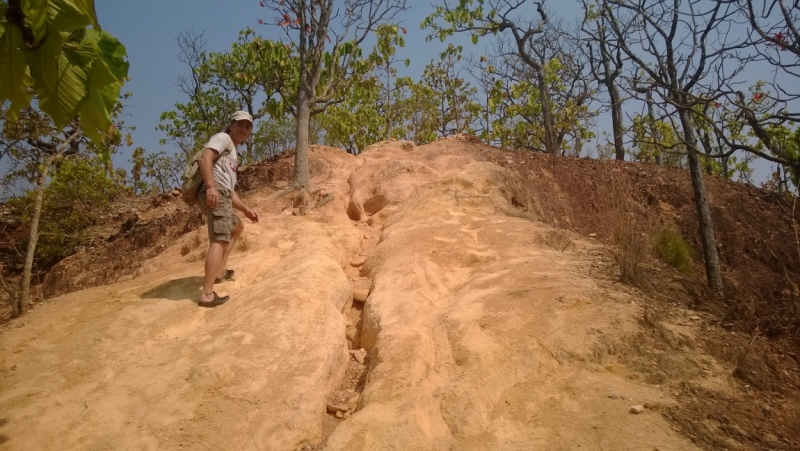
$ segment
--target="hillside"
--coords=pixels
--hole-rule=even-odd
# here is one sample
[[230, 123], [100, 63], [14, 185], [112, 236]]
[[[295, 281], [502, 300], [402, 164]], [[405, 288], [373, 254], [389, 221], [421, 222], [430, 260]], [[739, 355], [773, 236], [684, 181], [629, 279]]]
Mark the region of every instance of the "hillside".
[[[0, 443], [5, 449], [470, 450], [587, 449], [591, 450], [798, 449], [800, 376], [797, 358], [800, 259], [791, 220], [791, 204], [749, 187], [712, 178], [708, 180], [727, 290], [726, 300], [716, 299], [704, 290], [701, 264], [688, 276], [648, 257], [636, 286], [621, 283], [611, 241], [619, 221], [648, 226], [643, 233], [665, 226], [677, 229], [699, 250], [689, 176], [680, 170], [624, 163], [569, 159], [489, 148], [466, 136], [417, 147], [407, 142], [379, 142], [355, 157], [337, 149], [313, 146], [310, 157], [317, 207], [300, 216], [290, 197], [273, 199], [292, 174], [291, 152], [241, 171], [241, 193], [261, 214], [260, 224], [246, 224], [245, 237], [229, 259], [237, 279], [217, 286], [233, 300], [215, 309], [197, 309], [206, 235], [199, 216], [172, 198], [160, 197], [112, 217], [95, 245], [59, 263], [46, 277], [42, 289], [48, 299], [23, 318], [8, 322], [0, 332]], [[628, 210], [619, 210], [620, 192], [627, 196]]]

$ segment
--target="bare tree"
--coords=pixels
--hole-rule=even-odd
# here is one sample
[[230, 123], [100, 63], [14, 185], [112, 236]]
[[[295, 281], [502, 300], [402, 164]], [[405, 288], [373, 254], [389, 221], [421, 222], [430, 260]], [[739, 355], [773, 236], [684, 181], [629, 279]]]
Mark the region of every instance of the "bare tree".
[[[530, 7], [532, 4], [523, 0], [488, 0], [485, 5], [472, 5], [468, 2], [460, 2], [458, 6], [451, 5], [448, 1], [444, 1], [442, 6], [437, 7], [436, 12], [424, 20], [423, 25], [431, 27], [440, 39], [457, 32], [472, 33], [474, 42], [481, 36], [506, 32], [510, 33], [519, 58], [532, 69], [537, 82], [542, 110], [542, 125], [544, 129], [543, 141], [546, 153], [559, 154], [553, 119], [551, 115], [551, 103], [550, 92], [547, 88], [547, 75], [545, 65], [530, 52], [542, 37], [549, 18], [541, 3], [535, 2], [538, 20], [530, 21], [520, 18], [527, 16], [523, 12], [526, 6]], [[435, 21], [441, 17], [447, 24], [441, 25]], [[479, 13], [484, 9], [490, 12], [485, 15]]]
[[609, 95], [612, 124], [612, 131], [616, 160], [625, 160], [625, 151], [623, 141], [624, 129], [622, 103], [622, 97], [618, 85], [620, 76], [624, 67], [621, 49], [613, 44], [608, 27], [608, 18], [606, 14], [607, 10], [595, 11], [592, 5], [584, 0], [583, 2], [585, 13], [582, 29], [583, 33], [588, 36], [586, 40], [586, 52], [589, 62], [588, 66], [592, 76], [597, 82], [605, 87]]
[[729, 28], [737, 11], [735, 5], [728, 2], [705, 2], [701, 0], [673, 0], [641, 1], [603, 0], [600, 7], [609, 19], [607, 23], [615, 46], [621, 50], [643, 76], [642, 85], [649, 85], [650, 91], [661, 99], [660, 108], [673, 111], [677, 117], [682, 140], [686, 150], [694, 193], [708, 285], [719, 295], [723, 295], [721, 272], [709, 203], [699, 157], [702, 152], [696, 134], [696, 111], [698, 106], [712, 101], [720, 93], [719, 76], [736, 76], [743, 67], [729, 60], [743, 44], [730, 37]]
[[772, 68], [772, 80], [766, 82], [765, 89], [759, 89], [751, 94], [745, 94], [733, 83], [726, 83], [726, 96], [729, 104], [736, 112], [736, 119], [746, 124], [757, 138], [757, 142], [730, 139], [717, 123], [709, 122], [722, 142], [732, 150], [743, 150], [780, 165], [793, 174], [796, 187], [800, 176], [800, 155], [796, 138], [791, 137], [794, 125], [800, 120], [800, 111], [796, 106], [800, 98], [800, 92], [797, 83], [800, 79], [800, 30], [797, 25], [800, 21], [800, 2], [784, 0], [755, 1], [751, 0], [737, 0], [738, 8], [750, 30], [746, 43], [749, 53], [737, 56], [742, 62]]

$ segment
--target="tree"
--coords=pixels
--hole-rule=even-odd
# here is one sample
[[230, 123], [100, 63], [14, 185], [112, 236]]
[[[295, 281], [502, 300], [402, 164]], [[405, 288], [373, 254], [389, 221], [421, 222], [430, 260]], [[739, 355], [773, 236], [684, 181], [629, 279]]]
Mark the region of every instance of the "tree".
[[[259, 161], [265, 158], [274, 156], [293, 146], [295, 141], [296, 122], [289, 114], [279, 115], [268, 120], [262, 120], [252, 137], [253, 149], [251, 156], [253, 161]], [[312, 126], [312, 131], [310, 134], [310, 140], [317, 140], [318, 132], [314, 131]]]
[[32, 108], [27, 108], [17, 115], [15, 120], [5, 117], [3, 134], [4, 140], [12, 143], [5, 154], [14, 160], [11, 164], [13, 170], [5, 177], [25, 177], [30, 182], [35, 184], [35, 196], [33, 201], [27, 250], [24, 264], [20, 296], [13, 308], [14, 316], [25, 314], [29, 306], [30, 284], [35, 251], [39, 234], [39, 224], [49, 172], [53, 163], [67, 155], [77, 153], [77, 140], [81, 135], [80, 126], [75, 122], [62, 132], [55, 128], [48, 118]]
[[[407, 91], [406, 81], [397, 79], [397, 69], [393, 66], [399, 61], [396, 56], [396, 48], [405, 45], [401, 32], [405, 34], [405, 29], [395, 24], [382, 24], [375, 29], [377, 41], [367, 59], [372, 70], [364, 75], [360, 82], [352, 84], [350, 92], [341, 103], [332, 102], [321, 115], [317, 116], [319, 125], [325, 131], [325, 140], [328, 145], [342, 147], [355, 156], [365, 147], [383, 139], [399, 138], [403, 133], [401, 127], [405, 119], [405, 112], [401, 106]], [[407, 67], [411, 63], [407, 58], [404, 62]]]
[[[362, 79], [361, 74], [367, 72], [367, 63], [361, 56], [360, 45], [377, 26], [392, 19], [396, 13], [406, 9], [406, 0], [346, 0], [340, 8], [335, 8], [333, 0], [262, 0], [260, 4], [278, 14], [273, 23], [282, 27], [286, 35], [286, 42], [280, 45], [265, 45], [260, 55], [267, 57], [259, 61], [262, 78], [274, 82], [283, 99], [282, 106], [292, 112], [297, 121], [294, 180], [285, 193], [297, 188], [312, 192], [308, 161], [309, 132], [311, 116], [322, 112], [329, 104], [343, 102], [343, 95], [348, 92], [351, 84]], [[285, 78], [280, 74], [275, 74], [273, 64], [284, 67], [290, 64], [287, 60], [290, 53], [284, 46], [288, 46], [297, 57], [297, 78]], [[340, 27], [331, 27], [338, 19]]]
[[[162, 140], [162, 144], [171, 141], [180, 149], [185, 163], [196, 154], [213, 134], [222, 130], [235, 110], [246, 110], [257, 121], [267, 114], [266, 105], [259, 100], [264, 96], [268, 98], [274, 94], [268, 84], [253, 76], [257, 71], [256, 62], [251, 56], [254, 51], [254, 31], [247, 29], [240, 32], [238, 40], [233, 43], [229, 52], [206, 52], [203, 33], [183, 32], [178, 35], [177, 40], [180, 51], [179, 59], [189, 67], [190, 73], [178, 79], [177, 86], [188, 99], [187, 103], [177, 103], [175, 110], [162, 113], [158, 129], [166, 133], [167, 138]], [[250, 140], [241, 156], [244, 164], [255, 162], [254, 154], [258, 153]], [[243, 74], [252, 75], [246, 78]]]
[[738, 10], [750, 27], [750, 32], [744, 44], [750, 53], [735, 55], [744, 64], [757, 64], [761, 67], [771, 67], [773, 74], [769, 83], [763, 83], [764, 87], [746, 94], [737, 88], [737, 79], [725, 79], [725, 108], [733, 113], [735, 119], [746, 124], [757, 141], [746, 141], [731, 139], [714, 122], [708, 121], [723, 144], [734, 150], [743, 150], [777, 164], [790, 174], [796, 187], [800, 184], [800, 155], [793, 151], [796, 147], [784, 138], [792, 135], [791, 130], [800, 119], [800, 111], [796, 106], [800, 96], [800, 90], [795, 89], [800, 78], [800, 30], [797, 26], [800, 21], [800, 5], [797, 1], [775, 0], [764, 2], [749, 0], [736, 0]]
[[404, 134], [398, 137], [412, 141], [417, 145], [429, 143], [437, 139], [437, 122], [430, 119], [437, 116], [439, 109], [438, 99], [431, 86], [421, 81], [417, 82], [408, 77], [402, 77], [397, 80], [397, 86], [408, 92], [402, 99], [395, 103], [397, 113], [405, 119]]
[[[507, 41], [498, 38], [491, 60], [500, 62], [483, 66], [487, 73], [478, 77], [484, 84], [487, 101], [485, 115], [492, 115], [490, 139], [505, 147], [542, 151], [546, 151], [546, 129], [543, 124], [545, 115], [540, 88], [546, 89], [550, 107], [548, 115], [551, 119], [553, 136], [556, 147], [562, 155], [570, 154], [579, 155], [585, 141], [593, 136], [591, 129], [597, 112], [589, 108], [596, 92], [589, 78], [584, 71], [585, 61], [577, 46], [577, 38], [559, 21], [548, 21], [540, 38], [529, 49], [530, 56], [541, 64], [544, 69], [544, 84], [540, 83], [539, 72], [530, 67], [518, 54], [516, 48], [509, 50]], [[492, 85], [485, 84], [491, 78]]]
[[147, 153], [145, 149], [138, 147], [132, 152], [131, 158], [132, 168], [131, 181], [134, 194], [144, 193], [148, 191], [167, 192], [180, 185], [185, 163], [182, 155], [178, 154], [170, 156], [163, 151], [159, 151], [155, 153]]
[[719, 295], [723, 294], [722, 278], [711, 215], [700, 158], [702, 151], [699, 147], [696, 132], [697, 106], [711, 102], [719, 92], [719, 79], [738, 74], [742, 66], [731, 66], [725, 62], [741, 43], [729, 41], [730, 37], [722, 26], [733, 18], [735, 6], [727, 2], [703, 2], [698, 0], [678, 1], [661, 0], [635, 3], [619, 0], [602, 0], [600, 7], [609, 19], [607, 23], [614, 46], [620, 49], [635, 67], [637, 73], [644, 74], [645, 79], [638, 82], [645, 84], [647, 89], [662, 99], [660, 106], [666, 110], [673, 110], [678, 120], [676, 130], [680, 130], [682, 143], [686, 148], [699, 222], [699, 231], [705, 259], [705, 266], [708, 285]]
[[471, 56], [467, 58], [467, 70], [473, 78], [478, 81], [478, 88], [483, 104], [479, 106], [481, 110], [478, 116], [478, 123], [476, 128], [476, 132], [486, 144], [492, 144], [492, 131], [491, 118], [496, 112], [496, 103], [492, 96], [495, 91], [495, 83], [498, 75], [495, 69], [494, 58], [485, 54], [477, 58]]
[[[443, 41], [448, 37], [458, 32], [465, 32], [471, 35], [473, 43], [477, 43], [479, 38], [489, 34], [493, 35], [507, 31], [511, 34], [518, 54], [522, 61], [533, 69], [538, 91], [541, 109], [544, 148], [547, 153], [558, 154], [557, 138], [551, 114], [551, 104], [550, 93], [547, 87], [547, 75], [546, 66], [531, 54], [531, 50], [543, 33], [549, 18], [540, 3], [536, 3], [539, 20], [535, 22], [528, 22], [513, 17], [526, 5], [530, 6], [531, 2], [520, 0], [491, 0], [487, 2], [480, 0], [460, 0], [457, 7], [445, 0], [443, 6], [437, 6], [435, 12], [427, 17], [422, 23], [423, 27], [429, 27], [434, 31], [429, 39], [436, 37]], [[489, 4], [485, 13], [484, 3]], [[436, 19], [442, 19], [444, 23], [438, 23]]]
[[652, 116], [652, 110], [648, 110], [648, 114], [635, 114], [632, 120], [633, 148], [630, 154], [632, 161], [642, 162], [673, 167], [686, 168], [686, 150], [680, 135], [680, 131], [675, 129], [674, 124]]
[[428, 88], [428, 92], [432, 95], [437, 110], [426, 110], [433, 114], [423, 120], [429, 122], [438, 135], [443, 137], [470, 132], [472, 124], [477, 118], [480, 108], [472, 99], [477, 92], [464, 78], [460, 77], [460, 70], [457, 64], [461, 59], [462, 46], [449, 45], [439, 56], [439, 61], [432, 60], [423, 71], [420, 83]]
[[[392, 107], [394, 98], [402, 88], [393, 83], [393, 79], [397, 79], [397, 69], [392, 65], [399, 61], [396, 56], [396, 47], [404, 47], [405, 42], [400, 33], [406, 34], [406, 29], [395, 24], [382, 24], [376, 28], [377, 43], [369, 56], [380, 76], [385, 76], [386, 81], [381, 86], [381, 99], [385, 112], [385, 139], [392, 139], [393, 131], [398, 124], [398, 118]], [[410, 63], [410, 59], [404, 59], [404, 63], [407, 68]]]
[[625, 160], [625, 150], [623, 141], [624, 131], [622, 103], [622, 96], [618, 87], [618, 81], [624, 67], [621, 50], [617, 47], [613, 46], [613, 42], [610, 38], [607, 23], [609, 19], [605, 13], [607, 11], [602, 8], [598, 14], [593, 5], [584, 0], [583, 2], [585, 14], [582, 30], [588, 37], [586, 41], [586, 52], [592, 77], [599, 83], [605, 87], [609, 95], [612, 124], [612, 133], [616, 159]]
[[3, 0], [0, 4], [0, 104], [9, 101], [8, 119], [15, 120], [21, 110], [29, 106], [35, 92], [38, 108], [51, 117], [57, 130], [65, 129], [76, 116], [80, 117], [80, 126], [86, 136], [93, 140], [101, 140], [112, 124], [111, 114], [119, 96], [122, 84], [127, 77], [128, 67], [125, 48], [117, 39], [101, 29], [96, 16], [93, 0], [43, 0], [39, 1]]

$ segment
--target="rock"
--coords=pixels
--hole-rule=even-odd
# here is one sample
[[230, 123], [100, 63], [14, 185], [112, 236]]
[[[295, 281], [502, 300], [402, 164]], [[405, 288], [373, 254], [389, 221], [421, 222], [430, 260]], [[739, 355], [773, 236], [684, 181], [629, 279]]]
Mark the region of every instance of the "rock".
[[285, 188], [289, 186], [289, 183], [286, 181], [278, 181], [274, 183], [275, 188], [280, 189], [281, 189]]
[[608, 396], [608, 398], [616, 400], [620, 398], [616, 393], [610, 393]]
[[170, 194], [174, 197], [179, 197], [181, 194], [181, 190], [176, 188], [177, 189], [173, 189]]
[[355, 287], [353, 290], [353, 300], [359, 302], [366, 302], [369, 294], [369, 287]]
[[631, 406], [631, 407], [629, 412], [635, 414], [639, 414], [644, 412], [645, 411], [645, 407], [641, 405], [640, 405]]
[[336, 411], [338, 412], [335, 412], [335, 417], [341, 419], [344, 417], [344, 412], [340, 411]]
[[350, 417], [351, 413], [350, 411], [346, 411], [348, 412], [344, 412], [343, 416], [342, 414], [342, 419], [346, 419]]
[[362, 267], [365, 262], [367, 258], [366, 256], [362, 256], [360, 255], [355, 257], [351, 260], [350, 265], [354, 267]]
[[350, 411], [355, 411], [356, 408], [360, 399], [360, 394], [357, 393], [351, 397], [348, 401], [347, 404]]
[[363, 364], [366, 357], [366, 350], [364, 349], [357, 349], [359, 350], [355, 350], [351, 351], [351, 354], [356, 361], [360, 364]]
[[331, 413], [338, 413], [336, 412], [342, 413], [347, 411], [349, 409], [345, 406], [329, 403], [327, 403], [327, 411]]
[[348, 325], [346, 329], [346, 339], [349, 341], [353, 342], [357, 333], [357, 328], [353, 325]]

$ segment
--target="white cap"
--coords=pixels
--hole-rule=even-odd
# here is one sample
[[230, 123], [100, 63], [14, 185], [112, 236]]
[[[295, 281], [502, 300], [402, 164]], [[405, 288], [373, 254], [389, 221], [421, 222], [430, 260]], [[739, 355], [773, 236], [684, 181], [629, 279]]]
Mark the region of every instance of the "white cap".
[[249, 113], [245, 111], [236, 111], [231, 117], [231, 122], [242, 120], [246, 120], [250, 122], [252, 125], [253, 121], [252, 117]]

